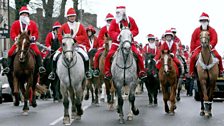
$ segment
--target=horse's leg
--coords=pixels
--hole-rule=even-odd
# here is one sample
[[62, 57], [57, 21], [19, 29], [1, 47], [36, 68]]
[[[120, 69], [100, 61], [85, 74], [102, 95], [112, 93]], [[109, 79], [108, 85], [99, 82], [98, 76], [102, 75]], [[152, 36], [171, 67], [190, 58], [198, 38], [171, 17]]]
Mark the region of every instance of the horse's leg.
[[[207, 117], [208, 113], [208, 107], [207, 103], [209, 102], [208, 93], [206, 86], [206, 80], [201, 80], [200, 83], [201, 90], [202, 92], [202, 97], [203, 95], [202, 99], [203, 101], [201, 102], [204, 102], [200, 104], [203, 104], [204, 110], [204, 115], [206, 115]], [[202, 110], [201, 113], [202, 115]]]
[[98, 93], [100, 89], [100, 85], [97, 83], [96, 82], [93, 78], [93, 83], [95, 87], [95, 104], [99, 104], [98, 97]]
[[60, 90], [62, 95], [64, 110], [64, 114], [63, 123], [65, 124], [69, 124], [70, 122], [69, 111], [68, 113], [69, 106], [68, 91], [66, 86], [61, 82]]
[[211, 117], [212, 115], [211, 109], [212, 109], [213, 93], [215, 88], [216, 82], [212, 81], [211, 80], [210, 85], [211, 85], [209, 89], [208, 95], [209, 99], [208, 108], [208, 116]]
[[[36, 103], [36, 85], [38, 80], [38, 74], [35, 75], [32, 75], [32, 78], [31, 78], [32, 80], [30, 80], [30, 84], [32, 84], [32, 107], [36, 107], [37, 106], [37, 103]], [[32, 81], [33, 80], [33, 81]]]
[[[154, 98], [154, 105], [157, 105], [158, 104], [157, 97], [158, 93], [158, 89], [156, 87], [153, 94]], [[155, 81], [155, 83], [156, 83], [156, 82]]]
[[[120, 124], [124, 124], [124, 119], [123, 116], [124, 118], [123, 109], [123, 101], [124, 103], [122, 96], [122, 90], [121, 92], [122, 88], [120, 85], [122, 84], [117, 84], [116, 87], [117, 94], [118, 100], [117, 112], [119, 115], [120, 119], [119, 120]], [[118, 85], [120, 86], [117, 86]]]
[[72, 104], [72, 109], [71, 113], [72, 111], [71, 115], [71, 119], [75, 119], [76, 113], [75, 99], [75, 96], [73, 88], [69, 88], [70, 97]]
[[[148, 80], [145, 82], [145, 87], [146, 87], [148, 94], [149, 101], [149, 105], [151, 105], [153, 101], [152, 97], [150, 92], [151, 92], [150, 88], [150, 84]], [[149, 78], [148, 77], [148, 79], [149, 79]]]
[[77, 89], [76, 93], [75, 96], [76, 94], [75, 103], [77, 111], [77, 116], [76, 120], [80, 120], [83, 113], [82, 105], [83, 91], [82, 87], [78, 88], [80, 89]]
[[[31, 86], [33, 83], [33, 76], [31, 73], [31, 75], [27, 77], [27, 84], [25, 88], [25, 90], [24, 94], [25, 92], [24, 97], [24, 104], [23, 111], [24, 115], [27, 115], [28, 113], [29, 108], [28, 104], [28, 100], [30, 95], [29, 95], [31, 87]], [[22, 83], [23, 85], [25, 84], [23, 83]]]
[[169, 99], [168, 92], [167, 93], [166, 88], [164, 84], [162, 83], [161, 82], [162, 86], [161, 84], [162, 88], [163, 98], [165, 111], [167, 113], [169, 113], [169, 107], [167, 103], [168, 99]]
[[[87, 80], [86, 83], [86, 93], [84, 99], [87, 100], [89, 99], [89, 90], [90, 80]], [[92, 100], [93, 100], [93, 99], [92, 98]]]
[[106, 80], [105, 81], [104, 80], [106, 89], [107, 101], [108, 104], [113, 104], [112, 101], [111, 93], [110, 88], [111, 90], [111, 85], [110, 81]]
[[183, 82], [182, 78], [179, 78], [178, 81], [178, 88], [176, 97], [177, 101], [180, 101], [180, 93], [182, 86], [182, 82]]
[[127, 119], [129, 120], [133, 120], [133, 114], [136, 115], [140, 114], [139, 113], [139, 111], [135, 106], [135, 91], [136, 87], [135, 83], [130, 83], [129, 99], [129, 102], [131, 106], [130, 105], [131, 110], [128, 115]]
[[174, 111], [176, 108], [175, 102], [177, 101], [175, 101], [176, 91], [177, 85], [175, 81], [171, 86], [170, 97], [171, 98], [169, 98], [171, 103], [170, 110], [170, 115], [174, 115], [175, 112]]
[[19, 99], [19, 88], [20, 84], [19, 86], [19, 81], [17, 77], [15, 75], [13, 78], [13, 86], [14, 92], [13, 92], [15, 97], [14, 106], [19, 106], [19, 102], [20, 104]]

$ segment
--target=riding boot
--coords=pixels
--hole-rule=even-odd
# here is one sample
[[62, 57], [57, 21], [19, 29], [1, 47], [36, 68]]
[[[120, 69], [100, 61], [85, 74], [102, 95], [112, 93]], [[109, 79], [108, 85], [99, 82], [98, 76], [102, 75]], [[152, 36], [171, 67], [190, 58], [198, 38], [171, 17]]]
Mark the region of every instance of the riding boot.
[[12, 66], [13, 62], [12, 64], [13, 60], [14, 57], [12, 56], [8, 56], [8, 61], [7, 66], [3, 69], [2, 74], [2, 76], [7, 75], [10, 71], [11, 68], [12, 70], [13, 64]]
[[40, 74], [46, 72], [46, 70], [43, 66], [42, 59], [40, 55], [36, 55], [36, 59], [38, 68], [39, 68], [39, 72]]
[[84, 62], [85, 73], [87, 78], [87, 79], [91, 79], [92, 77], [92, 76], [89, 70], [89, 60], [85, 61]]
[[188, 73], [187, 69], [187, 65], [186, 62], [183, 63], [184, 67], [184, 74]]
[[93, 76], [95, 77], [99, 77], [99, 69], [97, 67], [93, 72]]
[[179, 75], [181, 76], [182, 72], [182, 68], [180, 64], [178, 66]]
[[57, 61], [55, 61], [53, 60], [52, 64], [51, 68], [52, 66], [52, 72], [49, 74], [48, 79], [53, 80], [55, 80], [56, 74], [55, 76], [56, 71]]

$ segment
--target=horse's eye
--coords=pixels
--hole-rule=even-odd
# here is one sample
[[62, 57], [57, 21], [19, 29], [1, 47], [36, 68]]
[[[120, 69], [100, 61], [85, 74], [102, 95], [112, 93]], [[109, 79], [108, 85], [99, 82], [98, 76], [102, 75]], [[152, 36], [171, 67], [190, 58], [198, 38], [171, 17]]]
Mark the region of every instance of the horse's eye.
[[72, 46], [76, 45], [74, 44], [73, 42]]
[[65, 43], [62, 43], [62, 46], [65, 46]]

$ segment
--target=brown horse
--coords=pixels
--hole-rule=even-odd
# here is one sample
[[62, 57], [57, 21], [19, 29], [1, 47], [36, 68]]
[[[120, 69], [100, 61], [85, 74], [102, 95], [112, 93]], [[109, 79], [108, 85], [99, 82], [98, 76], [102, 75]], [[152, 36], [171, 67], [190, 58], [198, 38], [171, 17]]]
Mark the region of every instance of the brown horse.
[[[109, 80], [104, 79], [104, 73], [105, 59], [108, 53], [112, 43], [112, 39], [106, 34], [105, 33], [104, 39], [105, 49], [102, 54], [99, 58], [99, 66], [100, 74], [98, 80], [101, 85], [102, 85], [104, 81], [105, 85], [107, 98], [107, 102], [109, 106], [109, 109], [112, 109], [113, 107], [114, 99], [114, 95], [115, 89], [113, 85], [112, 81], [107, 81]], [[104, 89], [101, 90], [104, 91]]]
[[209, 33], [208, 31], [201, 31], [200, 36], [201, 48], [202, 46], [201, 52], [200, 52], [196, 67], [197, 71], [198, 80], [197, 82], [201, 99], [201, 110], [200, 114], [201, 116], [205, 116], [207, 118], [211, 117], [212, 115], [211, 111], [212, 107], [213, 93], [216, 85], [216, 81], [218, 76], [218, 59], [213, 56], [211, 52], [210, 43], [209, 44], [210, 40]]
[[[175, 101], [177, 85], [177, 73], [175, 68], [175, 64], [172, 58], [169, 53], [169, 51], [163, 50], [162, 49], [161, 58], [161, 65], [162, 65], [160, 70], [159, 71], [159, 79], [162, 87], [163, 99], [165, 107], [165, 112], [171, 114], [169, 115], [173, 115], [175, 114], [174, 111], [176, 108], [176, 104], [175, 106], [176, 101]], [[167, 102], [170, 101], [171, 104], [170, 109]]]
[[[30, 35], [29, 30], [28, 32], [24, 32], [19, 35], [19, 38], [17, 43], [17, 47], [18, 51], [15, 57], [13, 65], [13, 81], [15, 100], [15, 104], [19, 104], [19, 89], [21, 90], [24, 97], [24, 101], [23, 114], [27, 115], [29, 109], [27, 99], [28, 101], [29, 95], [29, 90], [32, 86], [32, 97], [33, 95], [32, 102], [31, 106], [35, 107], [37, 106], [36, 101], [35, 90], [37, 79], [38, 77], [37, 72], [35, 69], [36, 62], [35, 61], [34, 53], [31, 51], [30, 46]], [[26, 82], [26, 87], [25, 85]]]

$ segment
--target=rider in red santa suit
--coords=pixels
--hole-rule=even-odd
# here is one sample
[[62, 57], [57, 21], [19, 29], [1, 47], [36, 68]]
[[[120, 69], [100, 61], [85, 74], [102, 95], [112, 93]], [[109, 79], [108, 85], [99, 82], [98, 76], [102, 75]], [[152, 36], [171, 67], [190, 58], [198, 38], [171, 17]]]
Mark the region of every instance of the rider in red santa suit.
[[144, 46], [143, 50], [144, 54], [151, 54], [155, 55], [156, 53], [156, 49], [155, 36], [152, 34], [148, 34], [147, 36], [148, 40], [148, 43]]
[[157, 51], [155, 58], [154, 58], [156, 62], [156, 66], [158, 70], [159, 69], [161, 68], [161, 64], [160, 59], [161, 53], [159, 53], [163, 50], [169, 50], [170, 52], [170, 54], [173, 59], [173, 60], [177, 66], [178, 70], [177, 74], [178, 73], [182, 73], [182, 71], [181, 67], [180, 62], [176, 56], [177, 49], [177, 45], [174, 43], [173, 38], [174, 36], [172, 32], [170, 31], [172, 30], [166, 30], [165, 34], [164, 35], [166, 40], [161, 43], [160, 51]]
[[201, 50], [200, 38], [200, 34], [202, 30], [205, 30], [209, 32], [210, 38], [210, 47], [212, 52], [219, 60], [219, 76], [224, 76], [222, 75], [223, 73], [222, 59], [221, 57], [215, 49], [215, 47], [217, 43], [218, 39], [217, 34], [215, 29], [208, 25], [210, 20], [208, 14], [207, 14], [203, 12], [200, 17], [199, 20], [199, 21], [201, 24], [201, 26], [195, 29], [192, 35], [192, 37], [190, 45], [190, 51], [191, 55], [190, 62], [190, 70], [189, 70], [191, 77], [194, 77], [194, 70], [195, 64], [197, 59], [196, 59]]
[[94, 64], [94, 70], [93, 75], [94, 77], [98, 77], [99, 75], [99, 57], [100, 55], [104, 50], [105, 49], [104, 46], [105, 37], [108, 36], [108, 32], [110, 25], [111, 21], [115, 18], [114, 17], [111, 13], [108, 13], [106, 16], [105, 22], [106, 20], [106, 25], [103, 27], [101, 29], [98, 36], [99, 47], [96, 53], [94, 59], [95, 57]]
[[[133, 37], [137, 36], [139, 32], [138, 29], [137, 24], [136, 26], [135, 20], [131, 17], [126, 15], [126, 11], [125, 6], [118, 6], [116, 9], [116, 19], [112, 20], [109, 30], [109, 34], [113, 41], [111, 48], [105, 60], [105, 78], [110, 80], [112, 77], [111, 70], [110, 72], [111, 64], [111, 59], [113, 55], [116, 51], [119, 45], [119, 35], [121, 30], [120, 26], [123, 25], [121, 26], [129, 27], [131, 32], [132, 32]], [[142, 80], [146, 78], [146, 74], [144, 68], [143, 59], [139, 52], [138, 51], [135, 45], [132, 42], [132, 51], [137, 55], [138, 61], [139, 73], [138, 74], [140, 79], [142, 79]]]
[[10, 49], [9, 48], [8, 55], [8, 67], [5, 68], [2, 73], [3, 75], [9, 73], [13, 66], [13, 62], [17, 47], [17, 43], [19, 34], [26, 31], [26, 32], [30, 31], [30, 41], [31, 43], [30, 48], [36, 53], [35, 58], [37, 62], [37, 64], [39, 68], [39, 73], [43, 73], [46, 71], [44, 67], [43, 68], [41, 53], [38, 48], [35, 42], [37, 41], [38, 37], [38, 28], [35, 22], [29, 18], [30, 13], [27, 7], [28, 6], [22, 6], [19, 12], [19, 16], [20, 14], [19, 20], [14, 21], [11, 27], [10, 32], [10, 37], [14, 43]]
[[[73, 37], [75, 43], [78, 44], [79, 48], [77, 48], [77, 52], [80, 54], [84, 61], [85, 72], [86, 74], [87, 79], [89, 79], [92, 77], [90, 72], [89, 69], [89, 58], [87, 52], [89, 50], [90, 46], [88, 41], [88, 37], [86, 33], [86, 31], [84, 27], [80, 22], [76, 22], [76, 13], [74, 9], [75, 8], [69, 8], [67, 12], [66, 18], [67, 16], [67, 22], [63, 24], [59, 30], [58, 35], [59, 42], [61, 43], [62, 41], [63, 35], [62, 37], [62, 32], [65, 34], [71, 34], [71, 30], [73, 30], [73, 34], [74, 33], [72, 37]], [[60, 47], [56, 52], [54, 55], [53, 60], [53, 69], [48, 78], [52, 80], [56, 79], [55, 78], [56, 66], [57, 60], [62, 51], [62, 47]]]
[[174, 36], [174, 40], [173, 38], [174, 43], [178, 44], [177, 45], [177, 48], [180, 50], [182, 50], [182, 44], [180, 38], [179, 40], [179, 36], [178, 38], [176, 34], [177, 32], [176, 28], [171, 28], [171, 30]]

